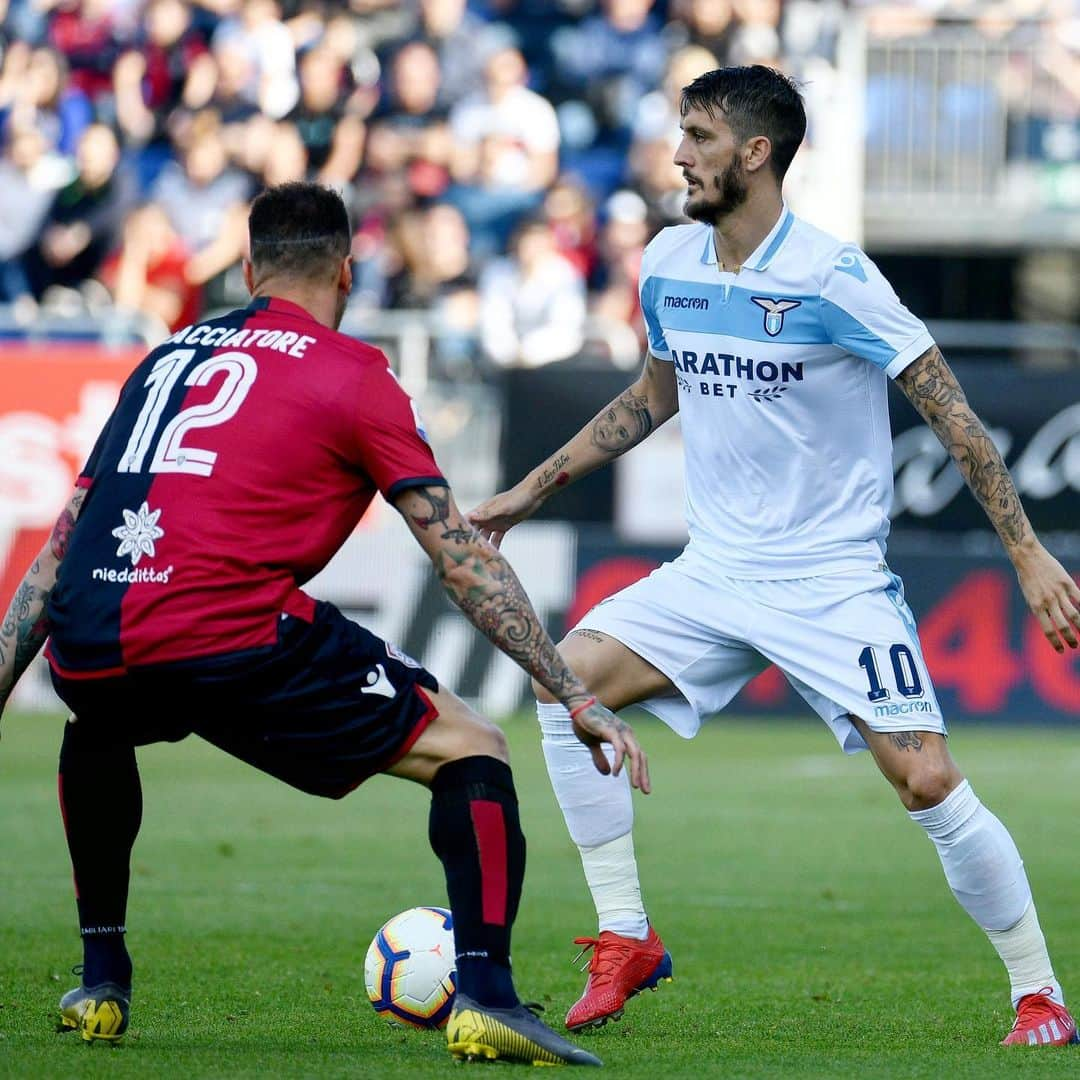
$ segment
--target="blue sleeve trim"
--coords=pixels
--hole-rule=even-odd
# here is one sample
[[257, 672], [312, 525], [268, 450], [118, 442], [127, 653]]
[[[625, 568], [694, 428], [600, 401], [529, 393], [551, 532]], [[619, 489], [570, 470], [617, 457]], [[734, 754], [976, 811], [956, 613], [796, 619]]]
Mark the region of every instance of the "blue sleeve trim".
[[385, 494], [386, 500], [391, 501], [404, 491], [419, 487], [430, 486], [441, 486], [449, 488], [448, 480], [440, 476], [416, 477], [401, 479], [392, 484]]
[[823, 320], [833, 343], [865, 359], [883, 370], [887, 369], [897, 355], [897, 350], [887, 342], [874, 333], [846, 310], [821, 296], [821, 311]]
[[894, 358], [884, 369], [887, 376], [894, 379], [913, 362], [934, 346], [935, 342], [927, 331], [918, 337], [907, 346], [896, 354]]
[[666, 358], [670, 356], [670, 349], [664, 337], [663, 330], [654, 310], [655, 278], [650, 275], [645, 281], [642, 287], [641, 298], [641, 308], [647, 331], [648, 344], [651, 352], [658, 356]]

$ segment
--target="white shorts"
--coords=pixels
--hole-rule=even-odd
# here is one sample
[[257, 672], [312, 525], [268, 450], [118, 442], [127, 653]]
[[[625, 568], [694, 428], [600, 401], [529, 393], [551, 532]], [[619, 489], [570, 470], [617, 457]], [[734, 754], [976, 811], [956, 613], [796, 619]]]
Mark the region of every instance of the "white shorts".
[[829, 724], [845, 753], [868, 748], [848, 716], [861, 717], [872, 731], [946, 731], [900, 579], [886, 569], [867, 568], [795, 580], [742, 580], [711, 574], [697, 562], [682, 556], [592, 608], [575, 628], [607, 633], [659, 669], [682, 695], [656, 698], [639, 703], [687, 739], [695, 735], [705, 717], [722, 709], [747, 682], [772, 662], [777, 665], [810, 706]]

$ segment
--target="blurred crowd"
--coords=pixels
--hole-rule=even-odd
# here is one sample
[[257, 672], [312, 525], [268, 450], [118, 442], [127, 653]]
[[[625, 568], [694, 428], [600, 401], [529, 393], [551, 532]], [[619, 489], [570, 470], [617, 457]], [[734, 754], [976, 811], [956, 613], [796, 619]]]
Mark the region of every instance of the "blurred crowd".
[[[110, 305], [142, 313], [163, 327], [181, 326], [200, 314], [247, 302], [238, 265], [245, 251], [247, 206], [263, 185], [312, 178], [341, 190], [355, 222], [355, 309], [426, 309], [437, 325], [447, 365], [538, 365], [580, 354], [590, 323], [601, 321], [640, 329], [636, 284], [642, 248], [658, 228], [679, 220], [684, 187], [671, 159], [678, 134], [678, 90], [701, 72], [725, 64], [768, 63], [806, 82], [810, 123], [807, 148], [791, 172], [796, 191], [824, 122], [841, 27], [850, 7], [871, 8], [886, 32], [914, 16], [933, 22], [970, 3], [872, 4], [832, 0], [232, 0], [0, 0], [0, 300], [25, 321], [45, 307]], [[1018, 0], [994, 4], [999, 26], [1045, 16], [1061, 5]]]

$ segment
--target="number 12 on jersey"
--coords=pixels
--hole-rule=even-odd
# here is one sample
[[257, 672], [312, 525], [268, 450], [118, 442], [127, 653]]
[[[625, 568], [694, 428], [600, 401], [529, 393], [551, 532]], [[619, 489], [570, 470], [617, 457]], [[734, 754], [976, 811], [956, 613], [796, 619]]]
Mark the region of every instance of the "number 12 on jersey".
[[[230, 420], [238, 411], [256, 378], [258, 371], [256, 361], [246, 353], [231, 351], [207, 358], [191, 368], [183, 382], [188, 386], [207, 386], [219, 373], [224, 375], [216, 395], [209, 401], [180, 410], [167, 421], [158, 439], [148, 467], [149, 472], [176, 472], [207, 477], [211, 475], [217, 456], [217, 452], [183, 444], [183, 440], [191, 429], [214, 427]], [[149, 391], [117, 467], [118, 472], [139, 473], [163, 419], [172, 392], [184, 371], [196, 356], [196, 349], [176, 349], [162, 357], [155, 363], [144, 385]]]

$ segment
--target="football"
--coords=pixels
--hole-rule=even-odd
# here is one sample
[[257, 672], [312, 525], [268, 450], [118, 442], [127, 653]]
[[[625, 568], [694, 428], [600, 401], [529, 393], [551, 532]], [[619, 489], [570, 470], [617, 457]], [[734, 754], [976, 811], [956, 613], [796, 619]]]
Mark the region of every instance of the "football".
[[366, 989], [375, 1011], [392, 1023], [430, 1029], [443, 1028], [449, 1017], [456, 989], [455, 952], [451, 911], [436, 907], [417, 907], [402, 912], [387, 921], [376, 934], [368, 948], [365, 964]]

